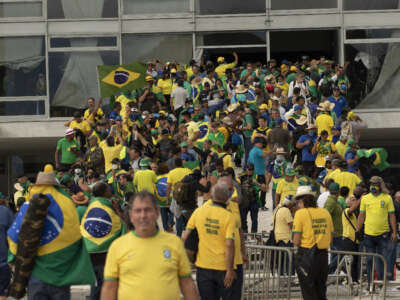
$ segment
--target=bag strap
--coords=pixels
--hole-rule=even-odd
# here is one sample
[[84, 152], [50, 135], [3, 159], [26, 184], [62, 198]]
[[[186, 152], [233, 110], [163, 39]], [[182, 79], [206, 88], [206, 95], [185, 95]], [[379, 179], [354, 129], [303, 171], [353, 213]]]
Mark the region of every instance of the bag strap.
[[351, 221], [349, 217], [346, 213], [346, 210], [343, 211], [343, 212], [347, 220], [351, 226], [355, 231], [356, 233], [357, 231], [357, 229], [356, 228]]
[[275, 213], [274, 217], [273, 230], [275, 230], [275, 228], [276, 216], [278, 212], [281, 207], [278, 207]]
[[307, 211], [310, 217], [311, 226], [311, 230], [313, 239], [313, 246], [317, 244], [316, 241], [314, 231], [312, 227], [312, 216], [308, 209], [306, 208]]

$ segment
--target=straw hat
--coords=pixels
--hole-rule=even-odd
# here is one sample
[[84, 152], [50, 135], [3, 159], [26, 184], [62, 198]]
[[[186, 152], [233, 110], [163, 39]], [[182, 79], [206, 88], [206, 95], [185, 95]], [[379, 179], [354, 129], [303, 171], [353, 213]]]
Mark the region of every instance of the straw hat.
[[307, 117], [303, 115], [301, 115], [300, 118], [295, 120], [298, 125], [304, 125], [307, 121]]
[[88, 197], [83, 194], [85, 193], [80, 192], [79, 193], [71, 196], [71, 197], [75, 204], [80, 205], [85, 205], [89, 202], [89, 198]]
[[222, 122], [227, 125], [229, 126], [233, 125], [233, 124], [232, 120], [228, 117], [226, 117], [222, 119]]
[[325, 101], [321, 103], [320, 102], [318, 109], [318, 110], [323, 111], [330, 111], [334, 108], [335, 104], [334, 104], [329, 101]]
[[235, 92], [240, 94], [242, 93], [246, 93], [248, 89], [243, 85], [239, 85], [239, 86], [235, 88]]
[[58, 185], [55, 174], [52, 172], [39, 172], [35, 183], [37, 185]]
[[198, 85], [202, 83], [202, 78], [198, 77], [196, 77], [192, 79], [191, 83], [195, 85]]
[[229, 113], [230, 112], [234, 112], [239, 106], [239, 104], [235, 103], [234, 104], [230, 104], [227, 109]]
[[294, 199], [296, 200], [300, 197], [306, 195], [310, 195], [315, 197], [315, 193], [312, 190], [311, 186], [299, 186], [297, 189]]

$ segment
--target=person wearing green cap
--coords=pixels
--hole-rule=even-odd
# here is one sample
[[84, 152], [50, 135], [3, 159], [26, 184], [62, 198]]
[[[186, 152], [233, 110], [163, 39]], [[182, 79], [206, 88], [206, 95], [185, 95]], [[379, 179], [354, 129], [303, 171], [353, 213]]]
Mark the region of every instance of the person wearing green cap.
[[148, 158], [144, 158], [140, 161], [139, 165], [141, 169], [135, 172], [134, 177], [134, 184], [136, 188], [137, 191], [140, 192], [144, 190], [146, 190], [151, 193], [154, 194], [155, 190], [154, 189], [154, 185], [157, 181], [157, 177], [156, 173], [152, 170], [150, 168], [150, 162]]
[[295, 195], [298, 187], [299, 185], [298, 181], [296, 177], [297, 173], [293, 168], [289, 166], [289, 167], [286, 168], [285, 173], [285, 177], [279, 181], [276, 191], [275, 198], [275, 206], [279, 206], [278, 205], [283, 203], [283, 200], [287, 197], [291, 195]]
[[[342, 224], [342, 212], [343, 210], [341, 206], [338, 201], [338, 198], [340, 186], [336, 182], [332, 182], [329, 186], [329, 195], [325, 203], [324, 208], [330, 213], [333, 223], [334, 228], [333, 237], [333, 241], [331, 245], [331, 250], [336, 250], [340, 251], [342, 248], [342, 233], [343, 229]], [[336, 254], [331, 254], [330, 259], [329, 270], [329, 274], [333, 274], [336, 270], [338, 260]]]
[[358, 146], [353, 138], [350, 138], [347, 142], [348, 147], [344, 158], [348, 165], [348, 171], [353, 173], [357, 173], [357, 171], [360, 165], [359, 158], [357, 154]]

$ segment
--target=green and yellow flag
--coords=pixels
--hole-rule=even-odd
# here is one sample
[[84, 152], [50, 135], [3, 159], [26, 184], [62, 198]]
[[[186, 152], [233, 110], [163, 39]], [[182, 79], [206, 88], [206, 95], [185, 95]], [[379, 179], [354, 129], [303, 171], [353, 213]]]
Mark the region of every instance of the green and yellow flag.
[[[35, 265], [32, 272], [34, 277], [46, 283], [58, 286], [94, 284], [95, 280], [93, 269], [88, 252], [84, 246], [82, 237], [80, 231], [80, 224], [75, 205], [68, 194], [62, 188], [50, 185], [33, 185], [29, 195], [44, 194], [50, 199], [50, 206], [49, 206], [40, 243], [35, 260]], [[12, 225], [8, 231], [8, 238], [10, 254], [9, 259], [16, 255], [19, 239], [19, 232], [29, 206], [29, 202], [26, 202], [21, 208]]]
[[375, 167], [380, 171], [384, 171], [386, 168], [390, 167], [390, 165], [387, 161], [388, 155], [386, 149], [382, 148], [373, 148], [369, 149], [360, 149], [357, 151], [357, 155], [361, 158], [365, 157], [366, 158], [370, 158], [373, 160], [372, 162]]
[[108, 198], [97, 197], [93, 198], [81, 222], [81, 233], [84, 239], [85, 245], [89, 253], [102, 253], [107, 252], [110, 245], [114, 240], [124, 234], [126, 231], [125, 223], [121, 219], [115, 212], [112, 207], [111, 202]]
[[100, 90], [101, 97], [105, 97], [112, 96], [119, 93], [125, 92], [129, 92], [135, 89], [142, 88], [145, 86], [145, 81], [146, 65], [140, 62], [135, 62], [128, 64], [124, 65], [110, 66], [103, 65], [97, 67]]

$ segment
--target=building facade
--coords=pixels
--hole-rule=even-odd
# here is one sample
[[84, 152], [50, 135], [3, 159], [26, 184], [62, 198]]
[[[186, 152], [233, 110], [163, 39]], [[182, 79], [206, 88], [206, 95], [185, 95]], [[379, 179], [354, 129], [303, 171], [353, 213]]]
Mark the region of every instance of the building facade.
[[352, 87], [351, 103], [370, 126], [363, 141], [367, 146], [371, 141], [390, 148], [391, 153], [398, 154], [400, 119], [400, 93], [397, 87], [400, 82], [400, 0], [220, 0], [0, 0], [0, 158], [0, 189], [6, 191], [16, 174], [21, 172], [32, 173], [45, 162], [53, 160], [56, 141], [63, 133], [63, 124], [72, 114], [73, 110], [85, 108], [87, 97], [99, 98], [96, 70], [97, 65], [114, 65], [157, 58], [164, 62], [174, 60], [182, 64], [188, 63], [190, 59], [204, 56], [211, 59], [223, 54], [229, 61], [232, 50], [238, 52], [241, 61], [265, 61], [271, 58], [295, 60], [305, 54], [316, 58], [323, 56], [343, 64], [348, 61]]

